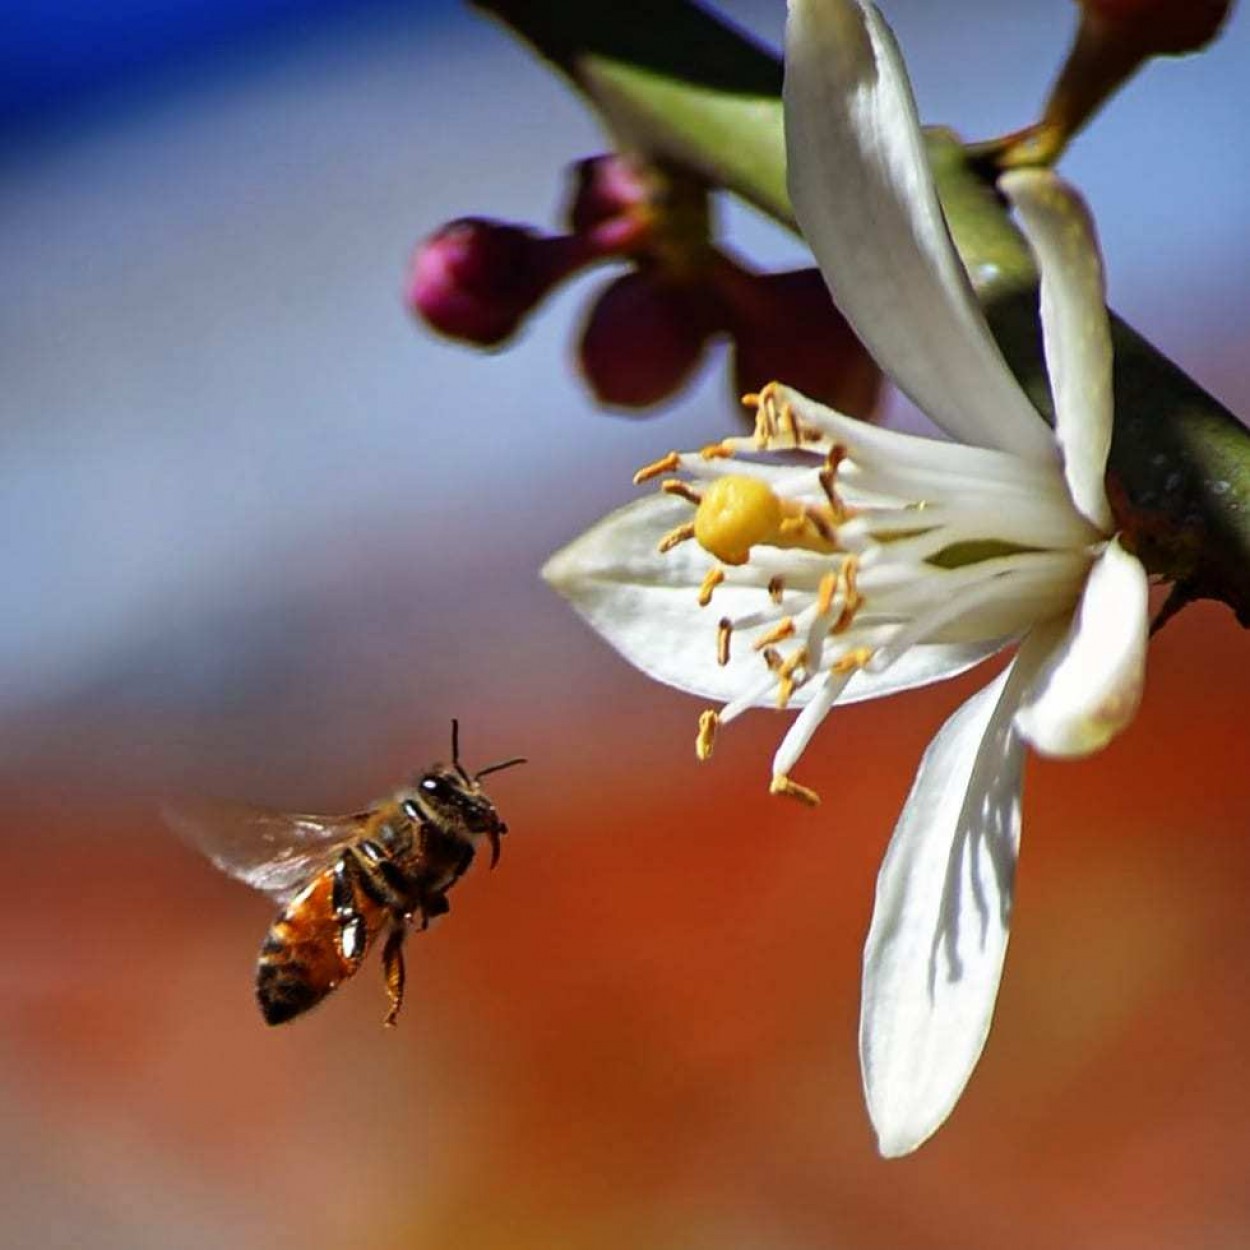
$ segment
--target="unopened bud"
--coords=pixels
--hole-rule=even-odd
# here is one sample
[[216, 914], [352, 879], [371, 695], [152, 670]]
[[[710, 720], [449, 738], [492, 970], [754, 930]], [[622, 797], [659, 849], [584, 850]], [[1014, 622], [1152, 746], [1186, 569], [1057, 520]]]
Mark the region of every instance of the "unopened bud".
[[1117, 38], [1131, 41], [1150, 55], [1181, 55], [1198, 50], [1214, 39], [1231, 7], [1231, 0], [1078, 0], [1087, 17], [1112, 30]]
[[412, 260], [404, 299], [410, 309], [440, 333], [482, 346], [496, 346], [512, 335], [525, 317], [556, 283], [585, 262], [584, 249], [573, 239], [544, 236], [523, 227], [484, 219], [466, 218], [446, 224], [417, 247]]
[[999, 168], [1053, 163], [1073, 137], [1111, 96], [1123, 86], [1153, 55], [1181, 55], [1201, 49], [1217, 34], [1231, 6], [1231, 0], [1078, 0], [1081, 10], [1078, 30], [1059, 76], [1050, 93], [1040, 121], [997, 142]]
[[624, 274], [609, 285], [592, 308], [579, 345], [579, 365], [597, 399], [605, 405], [630, 409], [650, 407], [678, 392], [699, 363], [708, 336], [717, 329], [717, 304], [701, 293], [670, 282], [649, 267]]
[[602, 254], [623, 254], [638, 250], [644, 245], [651, 226], [652, 174], [643, 166], [621, 154], [606, 154], [579, 161], [571, 169], [573, 188], [566, 214], [568, 225], [574, 234], [582, 236]]
[[752, 273], [725, 256], [715, 271], [715, 286], [726, 308], [728, 326], [733, 342], [734, 385], [737, 395], [759, 391], [770, 381], [780, 380], [809, 396], [850, 415], [868, 419], [876, 405], [881, 389], [882, 373], [833, 302], [819, 270], [812, 268], [767, 274]]

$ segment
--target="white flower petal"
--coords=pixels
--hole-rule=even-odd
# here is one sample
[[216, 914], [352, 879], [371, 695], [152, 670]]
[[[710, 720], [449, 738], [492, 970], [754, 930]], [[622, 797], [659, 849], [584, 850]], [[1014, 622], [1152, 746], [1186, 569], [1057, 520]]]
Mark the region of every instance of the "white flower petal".
[[655, 548], [664, 534], [692, 519], [692, 508], [681, 500], [655, 494], [613, 512], [549, 559], [541, 574], [598, 633], [634, 665], [656, 680], [715, 700], [730, 701], [758, 676], [759, 656], [736, 655], [725, 667], [717, 665], [717, 623], [724, 614], [745, 614], [759, 609], [760, 589], [737, 586], [719, 586], [714, 606], [700, 607], [695, 596], [713, 561], [695, 542], [684, 543], [661, 556]]
[[1112, 433], [1112, 344], [1105, 302], [1105, 285], [1093, 223], [1082, 199], [1050, 170], [1019, 170], [1004, 175], [998, 184], [1013, 205], [1037, 260], [1041, 281], [1041, 322], [1056, 419], [1055, 433], [1061, 448], [1068, 488], [1077, 509], [1105, 535], [1114, 524], [1103, 483]]
[[850, 704], [882, 697], [945, 680], [969, 669], [1002, 649], [1011, 639], [1000, 638], [986, 642], [914, 645], [883, 672], [858, 671], [850, 680], [838, 700], [839, 704]]
[[[697, 592], [714, 560], [692, 541], [659, 555], [656, 548], [663, 535], [692, 518], [690, 504], [658, 493], [616, 510], [550, 558], [541, 574], [625, 659], [655, 680], [710, 700], [731, 703], [760, 683], [765, 667], [750, 643], [773, 622], [759, 616], [772, 555], [778, 570], [793, 570], [804, 558], [816, 566], [812, 588], [828, 565], [828, 558], [803, 552], [756, 549], [751, 560], [763, 573], [730, 569], [728, 581], [717, 587], [711, 605], [700, 607]], [[931, 683], [966, 670], [1004, 645], [998, 642], [916, 646], [883, 674], [856, 673], [849, 683], [841, 701], [856, 702]], [[717, 664], [717, 625], [723, 617], [760, 622], [736, 632], [728, 664]], [[801, 709], [815, 692], [815, 682], [797, 688], [788, 706]], [[768, 693], [755, 701], [758, 706], [775, 706], [772, 683], [765, 683]], [[751, 582], [734, 582], [737, 577], [751, 577]]]
[[880, 870], [873, 918], [865, 948], [860, 1043], [866, 1097], [882, 1153], [892, 1157], [913, 1151], [942, 1124], [958, 1099], [982, 1051], [989, 1028], [1007, 943], [1019, 836], [1023, 745], [1011, 726], [1019, 691], [1037, 669], [1039, 651], [1027, 639], [1011, 667], [948, 719], [927, 750]]
[[1016, 717], [1016, 729], [1036, 750], [1052, 756], [1079, 757], [1103, 748], [1133, 717], [1141, 700], [1149, 629], [1147, 576], [1141, 563], [1113, 540], [1094, 564], [1066, 637], [1056, 648], [1024, 698]]
[[991, 335], [952, 242], [934, 188], [906, 71], [890, 31], [873, 7], [848, 0], [791, 0], [787, 28], [784, 98], [789, 187], [797, 218], [837, 303], [884, 371], [934, 420], [960, 441], [1009, 450], [1033, 460], [1055, 457], [1054, 438], [1009, 371]]

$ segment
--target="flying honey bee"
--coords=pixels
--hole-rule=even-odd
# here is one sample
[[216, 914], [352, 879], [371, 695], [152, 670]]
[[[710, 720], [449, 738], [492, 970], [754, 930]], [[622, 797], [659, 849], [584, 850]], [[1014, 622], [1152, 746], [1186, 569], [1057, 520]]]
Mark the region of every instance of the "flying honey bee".
[[485, 775], [525, 762], [522, 758], [507, 759], [470, 775], [460, 764], [458, 722], [452, 721], [452, 765], [434, 764], [387, 800], [361, 813], [342, 816], [299, 815], [224, 805], [185, 806], [165, 812], [170, 825], [227, 873], [271, 896], [283, 906], [259, 949], [255, 993], [267, 1024], [283, 1024], [310, 1009], [357, 971], [376, 939], [385, 931], [381, 962], [390, 1003], [384, 1024], [395, 1025], [404, 995], [403, 943], [411, 925], [422, 930], [449, 910], [447, 893], [468, 869], [483, 838], [489, 844], [494, 868], [507, 827], [479, 783]]

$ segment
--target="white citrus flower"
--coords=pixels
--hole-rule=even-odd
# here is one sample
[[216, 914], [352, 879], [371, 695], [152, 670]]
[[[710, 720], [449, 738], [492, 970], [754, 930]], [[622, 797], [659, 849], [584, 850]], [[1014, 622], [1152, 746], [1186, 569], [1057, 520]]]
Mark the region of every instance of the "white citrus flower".
[[905, 1154], [926, 1139], [949, 1114], [979, 1057], [989, 1028], [1007, 941], [1019, 837], [1023, 747], [1070, 758], [1097, 751], [1130, 721], [1140, 701], [1148, 627], [1147, 574], [1116, 538], [1103, 480], [1111, 432], [1111, 348], [1100, 261], [1089, 217], [1077, 196], [1050, 171], [1013, 172], [999, 181], [1035, 254], [1041, 278], [1041, 320], [1055, 413], [1053, 431], [1033, 408], [998, 351], [951, 240], [935, 192], [905, 68], [889, 30], [872, 6], [852, 0], [791, 0], [787, 39], [785, 102], [790, 188], [797, 218], [839, 305], [887, 375], [958, 442], [938, 441], [875, 428], [840, 415], [775, 382], [756, 398], [756, 434], [656, 462], [640, 478], [670, 474], [661, 493], [615, 512], [551, 559], [543, 574], [604, 637], [648, 676], [726, 704], [701, 718], [697, 749], [708, 755], [715, 730], [752, 706], [799, 709], [773, 760], [772, 790], [816, 802], [789, 774], [833, 704], [878, 697], [958, 673], [1013, 641], [1020, 644], [1008, 668], [946, 721], [927, 750], [884, 860], [864, 961], [861, 1054], [868, 1105], [883, 1154]]

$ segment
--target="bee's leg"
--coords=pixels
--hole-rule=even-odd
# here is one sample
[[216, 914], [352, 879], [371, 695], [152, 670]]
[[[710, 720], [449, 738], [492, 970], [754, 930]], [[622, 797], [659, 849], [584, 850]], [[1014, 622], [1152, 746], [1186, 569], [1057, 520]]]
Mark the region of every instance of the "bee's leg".
[[389, 933], [383, 950], [382, 959], [385, 982], [390, 1001], [390, 1007], [384, 1022], [385, 1027], [393, 1027], [396, 1023], [403, 999], [405, 979], [405, 969], [403, 957], [403, 944], [407, 931], [406, 924], [402, 921], [396, 921]]
[[431, 920], [449, 913], [450, 905], [445, 893], [441, 892], [427, 896], [423, 899], [420, 907], [421, 921], [421, 930], [424, 931], [428, 927]]

